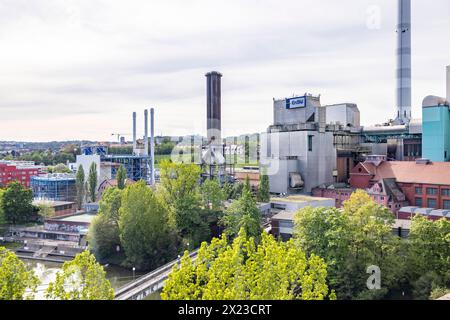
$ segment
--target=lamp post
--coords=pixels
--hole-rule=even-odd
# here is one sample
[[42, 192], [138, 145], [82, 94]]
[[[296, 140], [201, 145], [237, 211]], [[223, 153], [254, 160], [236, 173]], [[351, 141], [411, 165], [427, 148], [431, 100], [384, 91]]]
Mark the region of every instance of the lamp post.
[[133, 282], [135, 279], [135, 267], [132, 268], [133, 274]]

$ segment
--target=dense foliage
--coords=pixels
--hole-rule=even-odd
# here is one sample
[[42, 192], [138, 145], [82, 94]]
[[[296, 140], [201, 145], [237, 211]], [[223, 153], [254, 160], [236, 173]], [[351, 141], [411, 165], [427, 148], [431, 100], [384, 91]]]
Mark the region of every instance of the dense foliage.
[[170, 221], [174, 227], [183, 243], [188, 243], [194, 248], [199, 246], [202, 241], [207, 240], [209, 233], [208, 226], [205, 220], [202, 216], [202, 201], [199, 189], [200, 169], [196, 164], [177, 164], [165, 160], [160, 165], [160, 176], [161, 182], [158, 191], [159, 196], [168, 209]]
[[125, 183], [127, 175], [126, 170], [123, 165], [120, 165], [120, 166], [117, 172], [117, 187], [122, 190], [123, 189], [125, 188]]
[[262, 223], [261, 214], [256, 202], [250, 190], [250, 186], [248, 180], [244, 186], [241, 197], [233, 202], [225, 211], [224, 215], [221, 220], [221, 224], [225, 227], [225, 234], [232, 237], [236, 236], [241, 229], [244, 229], [247, 235], [254, 238], [255, 240], [259, 241], [262, 230]]
[[47, 298], [57, 300], [112, 300], [114, 297], [114, 291], [111, 287], [109, 282], [106, 278], [106, 274], [102, 266], [98, 264], [94, 256], [87, 251], [84, 251], [76, 256], [72, 261], [64, 263], [61, 271], [57, 273], [55, 281], [49, 284], [46, 294]]
[[97, 166], [95, 162], [92, 162], [92, 163], [89, 170], [88, 179], [88, 188], [90, 199], [92, 202], [96, 202], [96, 198], [97, 186], [98, 179]]
[[93, 220], [89, 228], [88, 237], [89, 247], [99, 261], [106, 261], [121, 253], [120, 246], [119, 216], [119, 211], [121, 207], [122, 194], [122, 190], [115, 188], [107, 188], [104, 193], [99, 203], [99, 210], [97, 215]]
[[221, 239], [214, 238], [210, 245], [203, 243], [198, 253], [198, 258], [193, 262], [186, 253], [181, 259], [180, 266], [176, 265], [165, 284], [161, 297], [166, 300], [177, 300], [181, 299], [192, 300], [281, 300], [287, 299], [318, 300], [329, 298], [330, 294], [326, 281], [327, 274], [325, 261], [314, 255], [308, 258], [292, 241], [286, 243], [278, 242], [270, 235], [262, 234], [262, 241], [257, 247], [253, 238], [248, 238], [243, 228], [230, 245], [224, 235]]
[[76, 200], [77, 208], [79, 211], [82, 207], [84, 200], [86, 190], [85, 185], [85, 175], [83, 166], [80, 164], [77, 170], [76, 179], [76, 185], [77, 195]]
[[[12, 300], [33, 299], [35, 293], [38, 285], [39, 281], [33, 272], [28, 270], [23, 262], [12, 252], [7, 250], [3, 247], [0, 247], [0, 300]], [[29, 293], [25, 293], [28, 289]]]
[[8, 186], [2, 194], [2, 199], [0, 202], [0, 211], [3, 212], [4, 218], [8, 223], [13, 224], [28, 222], [35, 214], [35, 209], [32, 203], [33, 198], [31, 189], [23, 187], [21, 183], [15, 181], [8, 184]]
[[133, 266], [139, 269], [152, 269], [160, 266], [175, 256], [175, 245], [176, 237], [169, 223], [169, 218], [166, 209], [155, 195], [151, 189], [147, 187], [143, 180], [127, 187], [123, 192], [122, 201], [119, 211], [120, 216], [119, 221], [120, 239], [126, 255], [128, 265]]

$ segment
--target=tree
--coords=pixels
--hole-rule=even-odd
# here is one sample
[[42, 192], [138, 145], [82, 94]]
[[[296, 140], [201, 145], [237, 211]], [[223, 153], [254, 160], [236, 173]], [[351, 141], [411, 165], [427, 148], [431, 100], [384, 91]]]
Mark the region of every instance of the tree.
[[235, 199], [239, 199], [241, 196], [244, 188], [244, 184], [240, 182], [235, 182], [233, 186], [232, 196], [229, 198]]
[[123, 191], [122, 202], [120, 210], [119, 226], [121, 242], [127, 259], [126, 263], [131, 266], [141, 269], [148, 269], [158, 267], [173, 258], [175, 254], [176, 237], [169, 225], [168, 213], [165, 208], [144, 181], [141, 181], [129, 186]]
[[248, 236], [254, 238], [259, 241], [262, 230], [262, 222], [261, 213], [251, 192], [248, 187], [244, 187], [242, 195], [239, 199], [234, 201], [226, 211], [221, 220], [221, 224], [226, 227], [225, 232], [228, 236], [237, 236], [239, 231], [243, 228]]
[[23, 187], [21, 183], [14, 181], [9, 184], [6, 190], [3, 195], [3, 200], [1, 203], [2, 208], [1, 209], [4, 213], [6, 221], [12, 224], [28, 222], [33, 215], [34, 209], [32, 202], [32, 193], [31, 189], [27, 189]]
[[[35, 275], [33, 271], [27, 270], [26, 266], [14, 253], [0, 246], [0, 300], [14, 300], [33, 299], [36, 292], [37, 287], [39, 283], [39, 279]], [[31, 293], [25, 294], [27, 289]]]
[[[393, 220], [392, 214], [385, 207], [378, 205], [363, 191], [356, 191], [344, 204], [344, 208], [340, 210], [333, 208], [305, 208], [296, 213], [295, 219], [294, 236], [296, 243], [308, 254], [315, 254], [324, 258], [329, 268], [329, 283], [331, 288], [335, 290], [339, 299], [380, 298], [386, 295], [390, 289], [394, 289], [401, 273], [399, 252], [400, 246], [398, 237], [394, 236], [391, 231]], [[382, 290], [367, 290], [366, 282], [369, 276], [366, 272], [368, 267], [373, 265], [378, 266], [382, 271]]]
[[411, 284], [414, 298], [419, 299], [428, 299], [432, 291], [440, 287], [450, 287], [450, 222], [444, 218], [437, 221], [432, 221], [420, 215], [413, 218], [410, 232], [409, 241], [405, 244], [407, 253], [407, 263], [408, 267], [406, 270], [408, 282]]
[[3, 198], [5, 191], [4, 189], [0, 189], [0, 225], [5, 224], [7, 222], [6, 219], [3, 208], [2, 201], [3, 203]]
[[114, 297], [114, 290], [111, 288], [110, 283], [106, 278], [106, 273], [101, 265], [97, 263], [95, 257], [87, 251], [76, 255], [73, 261], [63, 263], [61, 271], [57, 273], [55, 281], [49, 284], [46, 294], [47, 298], [57, 300], [112, 300]]
[[80, 164], [77, 171], [76, 178], [76, 182], [77, 196], [76, 200], [77, 204], [77, 210], [81, 210], [85, 194], [86, 189], [85, 188], [85, 175], [84, 170], [82, 165]]
[[58, 164], [52, 168], [52, 172], [55, 173], [71, 173], [72, 171], [65, 165], [61, 163]]
[[126, 171], [123, 165], [120, 165], [120, 166], [117, 172], [117, 187], [122, 190], [123, 189], [125, 188], [125, 184], [126, 178], [127, 176]]
[[201, 187], [201, 194], [202, 198], [203, 206], [209, 210], [216, 211], [221, 210], [223, 206], [223, 202], [226, 196], [219, 183], [216, 179], [208, 179], [204, 181]]
[[117, 250], [117, 246], [120, 246], [119, 220], [120, 216], [119, 212], [121, 205], [122, 190], [111, 187], [106, 189], [101, 200], [100, 199], [98, 214], [93, 220], [89, 228], [88, 239], [90, 249], [99, 261], [103, 261], [118, 254]]
[[89, 187], [88, 185], [89, 191], [89, 195], [92, 202], [94, 202], [96, 201], [97, 181], [97, 175], [98, 177], [97, 170], [97, 166], [95, 162], [93, 162], [90, 167], [88, 178]]
[[209, 246], [205, 241], [201, 246], [196, 260], [192, 261], [186, 251], [181, 260], [180, 265], [176, 264], [165, 283], [161, 296], [163, 300], [290, 300], [294, 299], [311, 300], [321, 300], [327, 298], [333, 298], [334, 294], [330, 294], [326, 281], [327, 274], [325, 262], [320, 257], [312, 255], [309, 259], [292, 241], [285, 243], [276, 241], [272, 236], [265, 233], [261, 235], [262, 242], [256, 247], [254, 240], [247, 237], [243, 228], [230, 245], [224, 234], [221, 239], [214, 238]]
[[266, 170], [262, 170], [260, 174], [258, 191], [257, 196], [257, 200], [260, 202], [266, 202], [264, 203], [270, 202], [270, 193], [269, 178], [265, 171]]
[[192, 248], [197, 247], [200, 243], [208, 238], [209, 233], [208, 226], [201, 216], [201, 197], [199, 191], [199, 183], [201, 171], [197, 165], [193, 164], [178, 164], [165, 160], [160, 163], [160, 176], [161, 182], [158, 191], [158, 193], [163, 203], [167, 205], [169, 212], [170, 222], [174, 225], [179, 236], [185, 243], [189, 243]]
[[38, 213], [41, 217], [45, 218], [49, 218], [54, 216], [55, 214], [55, 210], [52, 206], [47, 203], [41, 203], [37, 206], [38, 208]]

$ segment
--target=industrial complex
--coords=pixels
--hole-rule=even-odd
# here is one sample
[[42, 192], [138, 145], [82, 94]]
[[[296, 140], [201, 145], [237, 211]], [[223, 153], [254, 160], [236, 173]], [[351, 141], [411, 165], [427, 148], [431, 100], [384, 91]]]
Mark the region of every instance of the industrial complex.
[[[243, 182], [248, 176], [253, 189], [258, 189], [259, 175], [267, 173], [269, 180], [272, 209], [283, 208], [278, 217], [274, 217], [274, 228], [282, 229], [286, 219], [301, 205], [340, 207], [356, 189], [364, 189], [378, 203], [387, 207], [401, 220], [418, 212], [433, 219], [442, 216], [450, 218], [450, 67], [446, 68], [447, 82], [446, 97], [426, 96], [422, 103], [422, 115], [412, 115], [411, 80], [411, 0], [399, 0], [398, 5], [396, 85], [396, 100], [393, 104], [392, 117], [381, 124], [373, 126], [364, 126], [361, 122], [361, 110], [355, 102], [338, 102], [330, 105], [322, 105], [320, 95], [306, 93], [285, 98], [273, 98], [273, 120], [264, 133], [244, 137], [242, 145], [238, 145], [237, 137], [222, 137], [222, 73], [215, 71], [206, 73], [206, 137], [191, 136], [184, 139], [173, 150], [171, 160], [194, 163], [202, 168], [200, 182], [210, 179], [217, 179], [221, 182]], [[137, 112], [132, 112], [132, 152], [128, 154], [115, 154], [104, 145], [83, 145], [75, 163], [68, 164], [74, 173], [49, 174], [33, 163], [0, 161], [0, 186], [16, 180], [31, 188], [36, 201], [54, 201], [58, 211], [71, 210], [76, 197], [75, 174], [81, 165], [87, 173], [92, 164], [96, 164], [98, 193], [100, 197], [107, 187], [117, 185], [116, 177], [118, 168], [123, 164], [127, 175], [127, 185], [142, 179], [149, 185], [157, 183], [157, 172], [155, 165], [154, 108], [144, 110], [144, 134], [141, 140], [137, 136]], [[124, 143], [124, 137], [118, 136], [118, 140]], [[237, 164], [245, 166], [237, 169]]]

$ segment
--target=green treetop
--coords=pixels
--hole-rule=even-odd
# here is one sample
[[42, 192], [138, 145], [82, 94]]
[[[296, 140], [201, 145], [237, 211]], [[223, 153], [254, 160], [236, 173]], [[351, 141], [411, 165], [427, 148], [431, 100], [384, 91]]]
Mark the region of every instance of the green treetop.
[[126, 171], [123, 165], [120, 165], [120, 166], [117, 172], [117, 187], [122, 190], [123, 189], [125, 188], [125, 184], [126, 178], [127, 176]]
[[196, 260], [192, 261], [186, 252], [181, 261], [180, 266], [176, 265], [165, 283], [161, 296], [165, 300], [290, 300], [294, 299], [309, 300], [321, 300], [327, 298], [333, 298], [334, 294], [330, 294], [326, 281], [327, 274], [325, 262], [320, 258], [313, 255], [309, 258], [291, 241], [285, 243], [277, 242], [271, 235], [261, 234], [261, 243], [256, 247], [253, 238], [248, 238], [243, 229], [230, 245], [228, 243], [225, 235], [220, 239], [214, 238], [210, 245], [203, 243], [200, 249]]
[[76, 201], [78, 210], [81, 210], [84, 199], [85, 193], [85, 175], [84, 170], [82, 165], [80, 164], [77, 170], [76, 179], [76, 184], [77, 196]]
[[31, 189], [24, 188], [21, 183], [14, 181], [9, 184], [6, 190], [3, 195], [1, 203], [2, 207], [0, 211], [3, 211], [4, 216], [7, 222], [12, 224], [28, 222], [31, 216], [33, 216], [34, 208], [32, 204], [32, 193]]
[[[35, 275], [33, 271], [29, 271], [21, 260], [12, 252], [0, 246], [0, 300], [14, 300], [33, 299], [36, 292], [37, 287], [39, 283], [39, 279]], [[25, 293], [28, 289], [29, 293]]]
[[121, 206], [122, 190], [117, 188], [109, 187], [105, 191], [99, 203], [99, 208], [98, 215], [93, 220], [89, 228], [88, 237], [90, 249], [99, 260], [101, 261], [118, 253], [117, 250], [117, 246], [120, 246], [119, 225], [119, 219], [120, 217], [119, 210]]
[[111, 288], [110, 283], [106, 278], [106, 273], [101, 265], [97, 263], [95, 257], [86, 250], [76, 256], [74, 260], [64, 263], [61, 271], [57, 273], [55, 281], [50, 283], [47, 289], [46, 298], [57, 300], [112, 300], [114, 297], [114, 290]]
[[128, 264], [139, 269], [150, 269], [158, 267], [173, 258], [175, 251], [175, 243], [176, 238], [169, 224], [168, 214], [166, 209], [148, 186], [142, 180], [123, 189], [123, 192], [121, 207], [119, 211], [120, 216], [119, 221], [120, 239], [125, 252]]
[[88, 178], [88, 183], [89, 195], [92, 202], [94, 202], [96, 201], [97, 181], [97, 177], [98, 175], [97, 170], [97, 166], [95, 162], [93, 162], [90, 167]]
[[248, 235], [259, 241], [262, 230], [262, 222], [261, 213], [253, 196], [247, 187], [244, 187], [242, 195], [239, 199], [234, 201], [227, 209], [221, 220], [221, 224], [226, 227], [225, 232], [228, 236], [237, 236], [242, 227]]

